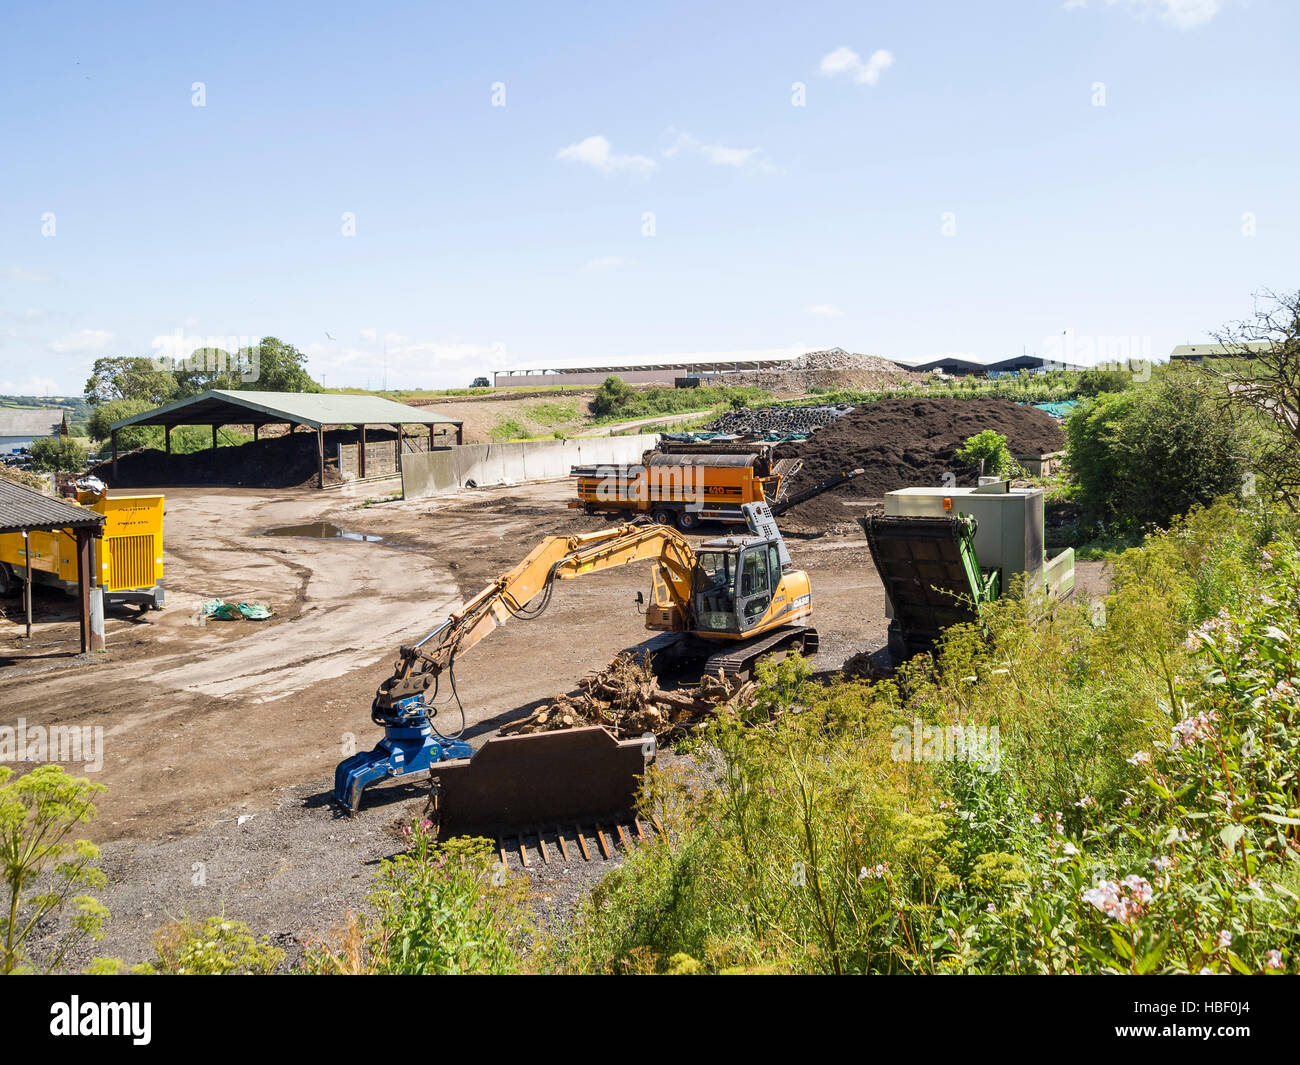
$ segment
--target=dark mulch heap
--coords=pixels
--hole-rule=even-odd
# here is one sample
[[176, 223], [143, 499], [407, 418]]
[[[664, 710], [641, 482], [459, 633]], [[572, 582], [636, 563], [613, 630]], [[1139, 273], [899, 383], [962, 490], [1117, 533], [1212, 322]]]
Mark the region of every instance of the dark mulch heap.
[[975, 485], [979, 473], [957, 461], [956, 452], [966, 439], [988, 428], [1005, 435], [1012, 455], [1036, 455], [1063, 450], [1065, 437], [1058, 421], [1041, 410], [1002, 399], [889, 399], [865, 404], [814, 434], [808, 441], [780, 445], [778, 457], [801, 457], [805, 462], [790, 491], [798, 492], [849, 468], [864, 467], [866, 474], [787, 512], [781, 522], [793, 531], [816, 530], [852, 522], [862, 509], [844, 506], [840, 498], [877, 498], [902, 487], [942, 485], [945, 472], [952, 471], [959, 485]]

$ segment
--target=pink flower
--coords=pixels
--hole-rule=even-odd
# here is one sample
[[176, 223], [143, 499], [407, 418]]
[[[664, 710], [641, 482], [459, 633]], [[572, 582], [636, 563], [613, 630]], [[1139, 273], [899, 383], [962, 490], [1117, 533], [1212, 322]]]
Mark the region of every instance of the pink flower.
[[1226, 949], [1231, 947], [1233, 940], [1233, 934], [1227, 930], [1222, 930], [1218, 933], [1216, 942], [1219, 949]]
[[1283, 967], [1281, 952], [1276, 949], [1267, 951], [1265, 967], [1271, 970], [1281, 970]]

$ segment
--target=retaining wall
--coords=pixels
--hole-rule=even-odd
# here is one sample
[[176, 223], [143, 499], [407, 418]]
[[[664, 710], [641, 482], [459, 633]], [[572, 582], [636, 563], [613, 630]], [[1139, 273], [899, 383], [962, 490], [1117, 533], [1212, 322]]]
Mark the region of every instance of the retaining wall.
[[462, 489], [471, 480], [479, 487], [569, 477], [571, 467], [578, 465], [639, 463], [645, 451], [654, 448], [660, 438], [656, 433], [633, 436], [536, 441], [515, 443], [462, 445], [420, 454], [403, 454], [402, 459], [403, 498], [419, 498]]

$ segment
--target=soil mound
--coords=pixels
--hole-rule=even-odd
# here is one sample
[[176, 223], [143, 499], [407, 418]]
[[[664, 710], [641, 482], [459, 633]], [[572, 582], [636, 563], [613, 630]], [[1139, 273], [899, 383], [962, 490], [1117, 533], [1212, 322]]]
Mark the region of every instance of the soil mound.
[[[315, 432], [299, 432], [270, 437], [237, 445], [170, 455], [159, 449], [145, 448], [119, 455], [117, 476], [113, 475], [111, 460], [104, 461], [90, 471], [112, 488], [132, 487], [199, 486], [297, 487], [315, 485], [318, 466]], [[326, 484], [340, 481], [337, 463], [330, 465], [339, 443], [357, 443], [358, 435], [354, 429], [325, 432]], [[395, 439], [396, 433], [369, 430], [366, 439], [371, 442]]]
[[803, 466], [790, 492], [805, 490], [845, 469], [863, 467], [865, 475], [790, 510], [781, 522], [793, 531], [813, 531], [850, 523], [865, 510], [843, 505], [842, 498], [879, 498], [887, 492], [910, 486], [941, 485], [945, 472], [952, 472], [958, 485], [977, 484], [978, 471], [960, 463], [955, 452], [971, 436], [990, 428], [1006, 437], [1012, 455], [1035, 455], [1059, 451], [1064, 447], [1064, 436], [1058, 420], [1035, 408], [1000, 399], [899, 398], [864, 404], [816, 432], [809, 440], [778, 445], [776, 456], [802, 458]]

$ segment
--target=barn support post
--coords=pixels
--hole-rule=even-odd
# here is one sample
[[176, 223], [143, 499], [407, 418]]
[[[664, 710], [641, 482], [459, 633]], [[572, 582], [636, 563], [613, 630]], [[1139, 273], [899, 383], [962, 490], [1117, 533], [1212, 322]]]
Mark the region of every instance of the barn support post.
[[363, 424], [357, 427], [359, 431], [359, 456], [358, 454], [359, 468], [358, 477], [363, 480], [367, 477], [366, 460], [366, 426]]
[[433, 425], [428, 426], [429, 450], [431, 453], [434, 449], [434, 445], [435, 433]]
[[211, 449], [216, 450], [218, 443], [218, 426], [214, 423], [211, 428]]
[[259, 440], [259, 434], [260, 426], [256, 422], [253, 426], [253, 439], [255, 443]]
[[171, 436], [172, 426], [164, 426], [165, 444], [165, 453], [170, 456], [172, 452], [171, 445]]
[[325, 487], [325, 464], [324, 437], [323, 426], [316, 428], [316, 434], [318, 458], [318, 487], [322, 489]]
[[78, 586], [81, 653], [88, 653], [91, 649], [91, 591], [92, 569], [91, 534], [89, 529], [80, 528], [75, 530], [78, 560]]
[[456, 443], [458, 446], [463, 444], [463, 425], [458, 424], [456, 427]]
[[28, 531], [23, 531], [22, 536], [24, 543], [24, 550], [23, 554], [26, 570], [26, 578], [24, 582], [24, 601], [26, 628], [26, 638], [30, 641], [32, 633], [32, 596], [33, 572], [31, 564], [29, 536]]

